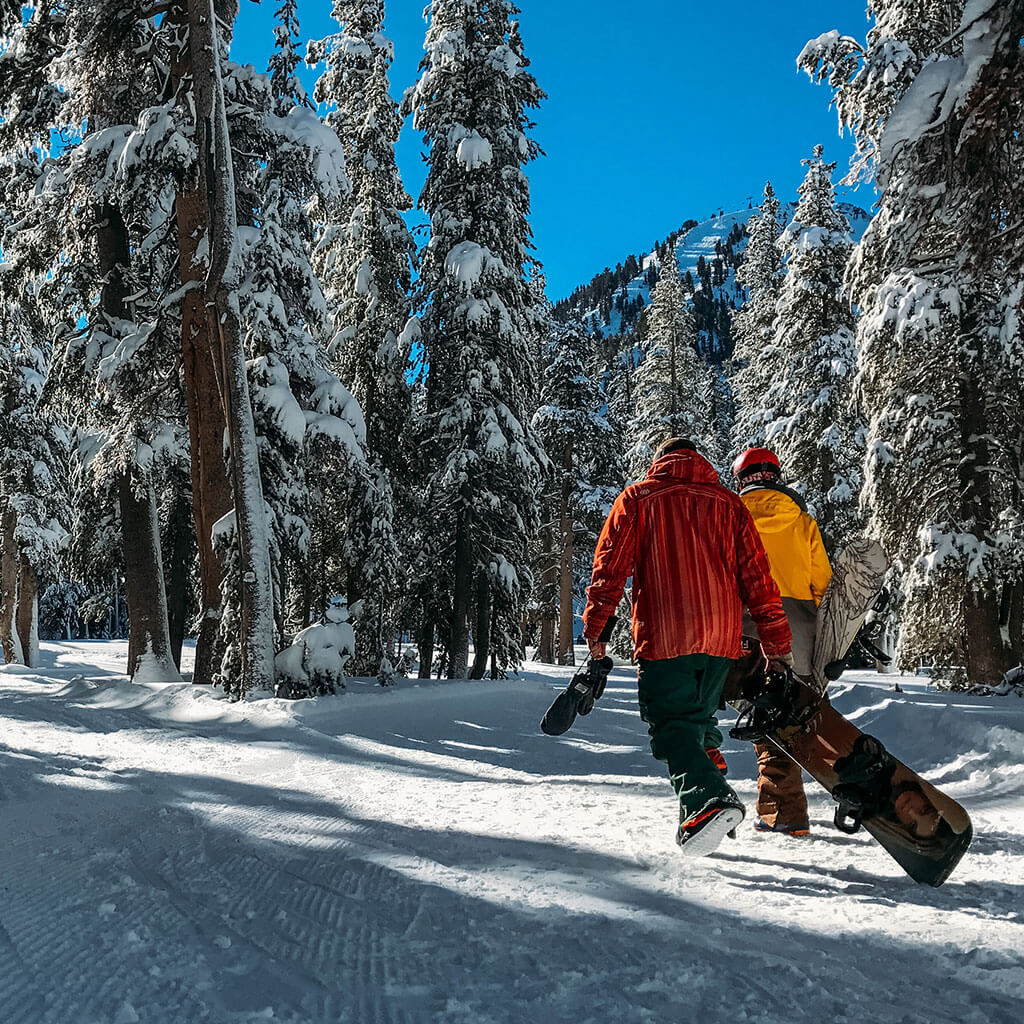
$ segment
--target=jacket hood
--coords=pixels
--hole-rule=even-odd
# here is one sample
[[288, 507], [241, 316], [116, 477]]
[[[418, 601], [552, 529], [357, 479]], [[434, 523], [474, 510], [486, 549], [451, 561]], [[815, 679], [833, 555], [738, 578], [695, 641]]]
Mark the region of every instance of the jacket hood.
[[717, 472], [711, 464], [697, 452], [688, 450], [680, 450], [668, 454], [653, 462], [647, 474], [648, 479], [657, 480], [672, 480], [682, 482], [707, 483], [719, 484], [720, 480]]
[[742, 500], [754, 517], [759, 533], [778, 533], [791, 529], [794, 523], [806, 514], [795, 496], [780, 488], [752, 487], [744, 489], [741, 493]]

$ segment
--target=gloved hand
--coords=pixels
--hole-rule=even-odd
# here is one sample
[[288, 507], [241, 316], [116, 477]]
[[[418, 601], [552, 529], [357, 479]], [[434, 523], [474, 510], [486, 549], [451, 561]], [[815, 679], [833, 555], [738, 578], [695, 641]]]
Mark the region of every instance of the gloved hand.
[[791, 672], [794, 667], [794, 659], [791, 651], [781, 655], [773, 655], [768, 657], [768, 666], [770, 671], [777, 672], [784, 674], [788, 668]]
[[606, 655], [607, 644], [608, 643], [588, 638], [587, 641], [591, 657], [596, 661], [603, 659]]

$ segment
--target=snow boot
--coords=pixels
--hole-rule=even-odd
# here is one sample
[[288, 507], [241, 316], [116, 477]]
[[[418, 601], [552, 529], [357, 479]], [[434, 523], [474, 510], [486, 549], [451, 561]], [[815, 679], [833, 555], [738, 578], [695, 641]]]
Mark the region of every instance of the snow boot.
[[744, 815], [743, 808], [731, 803], [722, 802], [713, 804], [706, 810], [679, 824], [676, 841], [686, 856], [705, 856], [714, 851], [725, 836], [743, 821]]
[[753, 827], [755, 831], [763, 833], [769, 833], [780, 834], [792, 837], [804, 837], [808, 835], [810, 831], [808, 826], [797, 828], [791, 827], [787, 825], [779, 823], [773, 826], [765, 822], [762, 818], [758, 817], [754, 823]]

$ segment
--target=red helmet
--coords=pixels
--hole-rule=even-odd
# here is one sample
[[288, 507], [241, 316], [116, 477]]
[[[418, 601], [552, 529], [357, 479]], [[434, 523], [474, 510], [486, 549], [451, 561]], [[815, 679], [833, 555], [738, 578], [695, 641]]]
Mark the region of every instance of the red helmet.
[[781, 468], [779, 459], [771, 450], [761, 447], [747, 449], [736, 458], [732, 465], [732, 473], [736, 482], [744, 485], [766, 481], [777, 481], [781, 475]]

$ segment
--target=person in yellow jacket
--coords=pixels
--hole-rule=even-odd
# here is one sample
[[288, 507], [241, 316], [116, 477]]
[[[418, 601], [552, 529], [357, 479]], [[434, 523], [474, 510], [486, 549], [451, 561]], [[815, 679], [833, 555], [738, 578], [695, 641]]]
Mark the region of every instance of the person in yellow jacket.
[[[750, 448], [737, 457], [731, 468], [741, 499], [751, 515], [767, 555], [773, 577], [779, 589], [792, 634], [793, 671], [799, 676], [810, 678], [816, 628], [817, 608], [833, 575], [817, 523], [808, 513], [801, 497], [782, 483], [779, 458], [767, 448]], [[809, 833], [808, 811], [800, 767], [774, 746], [756, 744], [759, 770], [757, 812], [754, 829], [800, 837]], [[745, 624], [744, 635], [754, 635]]]

